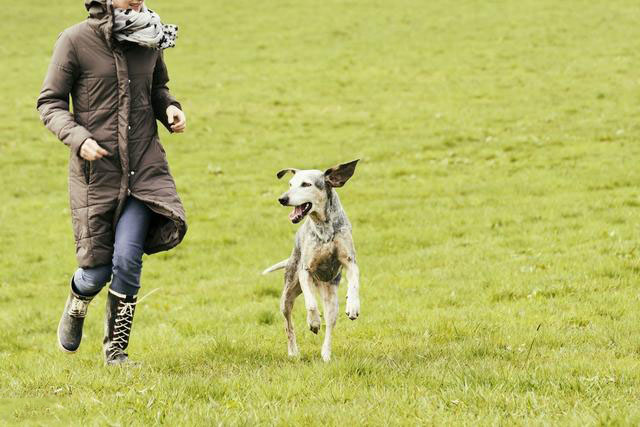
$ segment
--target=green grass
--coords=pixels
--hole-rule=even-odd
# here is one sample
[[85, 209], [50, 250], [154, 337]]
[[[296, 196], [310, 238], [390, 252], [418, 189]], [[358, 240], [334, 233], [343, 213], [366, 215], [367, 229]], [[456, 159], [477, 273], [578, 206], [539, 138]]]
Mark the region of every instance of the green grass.
[[[638, 89], [640, 11], [633, 1], [342, 1], [306, 2], [274, 1], [151, 2], [165, 20], [182, 27], [178, 47], [167, 53], [172, 89], [188, 113], [189, 129], [184, 136], [161, 134], [191, 225], [183, 245], [170, 252], [145, 258], [142, 293], [161, 288], [138, 307], [129, 353], [143, 366], [124, 370], [103, 368], [100, 352], [104, 294], [90, 307], [82, 351], [70, 357], [57, 350], [55, 331], [75, 263], [66, 188], [67, 149], [42, 127], [34, 105], [57, 33], [85, 17], [81, 2], [36, 1], [3, 5], [0, 52], [0, 225], [0, 419], [8, 423], [50, 424], [179, 425], [321, 425], [510, 424], [635, 425], [640, 424], [640, 342], [638, 218], [640, 211]], [[287, 185], [273, 176], [281, 167], [320, 168], [362, 157], [355, 176], [339, 193], [352, 222], [362, 276], [362, 317], [353, 323], [341, 314], [334, 337], [334, 361], [324, 365], [319, 354], [322, 337], [306, 331], [304, 305], [299, 299], [294, 314], [302, 357], [289, 361], [278, 303], [282, 273], [261, 277], [259, 271], [289, 255], [295, 229], [275, 200]], [[346, 286], [340, 288], [342, 314]]]

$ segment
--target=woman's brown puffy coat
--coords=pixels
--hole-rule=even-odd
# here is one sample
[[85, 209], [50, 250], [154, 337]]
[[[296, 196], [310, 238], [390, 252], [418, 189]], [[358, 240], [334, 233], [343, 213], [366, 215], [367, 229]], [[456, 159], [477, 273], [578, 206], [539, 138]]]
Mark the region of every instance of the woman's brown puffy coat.
[[[158, 137], [156, 118], [169, 128], [165, 109], [172, 104], [182, 108], [169, 93], [167, 71], [160, 51], [131, 44], [118, 43], [112, 36], [113, 10], [110, 0], [84, 0], [89, 16], [87, 20], [67, 29], [59, 36], [37, 105], [42, 119], [47, 127], [63, 142], [70, 147], [69, 176], [69, 191], [77, 260], [80, 267], [87, 268], [110, 264], [112, 259], [115, 227], [127, 196], [132, 196], [144, 202], [155, 213], [144, 247], [147, 254], [170, 249], [180, 243], [187, 231], [185, 213], [169, 170], [165, 154]], [[90, 162], [79, 157], [80, 145], [90, 136], [112, 155]], [[73, 101], [73, 114], [69, 110], [69, 94]]]

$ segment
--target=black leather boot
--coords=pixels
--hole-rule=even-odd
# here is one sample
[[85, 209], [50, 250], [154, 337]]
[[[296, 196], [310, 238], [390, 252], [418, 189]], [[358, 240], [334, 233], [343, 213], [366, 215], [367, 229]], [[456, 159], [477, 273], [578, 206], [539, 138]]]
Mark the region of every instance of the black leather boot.
[[135, 309], [137, 302], [136, 296], [129, 296], [117, 293], [110, 289], [107, 296], [105, 326], [105, 335], [103, 343], [103, 348], [106, 365], [117, 365], [125, 363], [129, 363], [128, 354], [124, 352], [128, 346]]
[[59, 323], [57, 333], [59, 346], [62, 351], [70, 353], [76, 352], [81, 342], [82, 336], [83, 325], [87, 312], [89, 304], [95, 296], [83, 296], [78, 294], [74, 288], [73, 278], [72, 280], [70, 293], [66, 302], [62, 316]]

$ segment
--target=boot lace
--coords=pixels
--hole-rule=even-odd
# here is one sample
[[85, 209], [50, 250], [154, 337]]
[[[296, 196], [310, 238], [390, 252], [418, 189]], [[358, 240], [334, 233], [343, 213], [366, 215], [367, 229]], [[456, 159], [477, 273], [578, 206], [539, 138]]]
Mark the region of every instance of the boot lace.
[[130, 335], [136, 302], [129, 303], [120, 301], [117, 311], [114, 328], [112, 343], [114, 347], [113, 351], [122, 352], [128, 345], [129, 335]]
[[79, 318], [83, 318], [86, 316], [88, 308], [90, 301], [84, 300], [79, 298], [73, 297], [69, 309], [69, 315], [73, 317]]
[[119, 300], [114, 327], [112, 342], [111, 340], [112, 347], [110, 351], [110, 357], [112, 358], [118, 355], [128, 356], [124, 351], [127, 348], [132, 325], [135, 308], [135, 306], [158, 289], [154, 289], [143, 297], [135, 302], [126, 302]]

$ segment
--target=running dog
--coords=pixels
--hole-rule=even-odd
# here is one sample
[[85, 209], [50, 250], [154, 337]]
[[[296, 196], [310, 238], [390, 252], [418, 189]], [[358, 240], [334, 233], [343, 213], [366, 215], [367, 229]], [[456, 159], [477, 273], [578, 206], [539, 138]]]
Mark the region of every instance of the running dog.
[[263, 275], [279, 269], [285, 268], [284, 285], [280, 307], [285, 319], [285, 329], [288, 341], [288, 356], [295, 356], [299, 354], [291, 316], [295, 298], [302, 293], [304, 297], [307, 314], [307, 322], [311, 331], [317, 334], [320, 328], [321, 321], [314, 290], [317, 289], [322, 297], [326, 322], [326, 332], [321, 352], [323, 360], [327, 362], [331, 359], [331, 336], [338, 317], [338, 285], [341, 279], [341, 271], [344, 266], [348, 283], [346, 313], [351, 320], [355, 320], [359, 315], [360, 308], [359, 289], [359, 269], [357, 264], [350, 223], [342, 207], [337, 193], [333, 188], [342, 187], [353, 175], [358, 159], [323, 171], [317, 170], [301, 170], [289, 168], [281, 170], [276, 174], [279, 180], [290, 171], [294, 175], [289, 183], [289, 189], [277, 200], [284, 206], [294, 206], [293, 210], [288, 217], [295, 224], [308, 217], [296, 233], [294, 247], [290, 257], [264, 270]]

